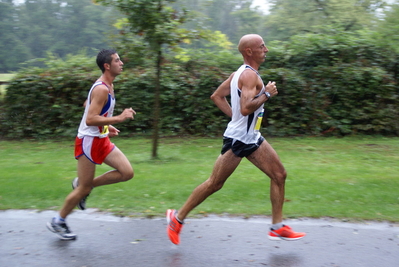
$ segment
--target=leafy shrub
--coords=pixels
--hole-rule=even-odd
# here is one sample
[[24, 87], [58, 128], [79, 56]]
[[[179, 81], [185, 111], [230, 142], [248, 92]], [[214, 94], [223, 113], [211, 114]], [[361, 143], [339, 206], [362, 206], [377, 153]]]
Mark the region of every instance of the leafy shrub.
[[278, 42], [272, 43], [270, 55], [268, 53], [267, 70], [261, 72], [265, 81], [274, 80], [278, 83], [279, 95], [266, 106], [273, 112], [269, 115], [267, 132], [271, 134], [283, 135], [300, 134], [330, 134], [343, 135], [360, 133], [365, 134], [372, 134], [399, 135], [398, 123], [399, 119], [398, 103], [399, 105], [398, 74], [397, 65], [392, 64], [391, 59], [398, 56], [392, 51], [380, 48], [376, 42], [365, 37], [363, 33], [349, 32], [342, 32], [335, 35], [311, 34], [295, 36], [290, 42]]
[[[37, 68], [26, 70], [18, 74], [10, 84], [4, 102], [4, 111], [2, 125], [6, 126], [2, 134], [7, 137], [27, 137], [40, 138], [52, 136], [75, 136], [83, 113], [83, 103], [92, 84], [99, 76], [99, 71], [93, 72], [94, 66], [76, 66], [75, 57], [63, 63], [58, 59], [53, 58], [47, 63], [53, 67], [45, 70]], [[164, 64], [161, 88], [161, 134], [175, 135], [180, 134], [213, 135], [225, 127], [227, 120], [208, 97], [227, 76], [216, 69], [198, 68], [194, 70], [188, 71], [175, 64]], [[126, 122], [116, 126], [121, 130], [121, 134], [129, 135], [135, 133], [150, 133], [152, 129], [155, 74], [151, 68], [141, 69], [137, 68], [133, 70], [127, 70], [115, 80], [115, 86], [117, 103], [115, 111], [116, 115], [122, 112], [124, 108], [132, 107], [137, 113], [133, 122]], [[84, 58], [83, 61], [93, 62], [93, 59]]]
[[[279, 94], [265, 104], [264, 134], [280, 136], [327, 134], [331, 135], [368, 134], [399, 135], [399, 115], [398, 64], [392, 64], [392, 58], [399, 58], [395, 52], [382, 49], [374, 42], [369, 40], [359, 33], [349, 33], [345, 32], [330, 36], [312, 34], [297, 36], [289, 42], [275, 42], [268, 46], [270, 50], [265, 66], [260, 69], [260, 73], [265, 83], [276, 80]], [[9, 137], [26, 137], [75, 136], [83, 111], [82, 105], [92, 84], [98, 77], [100, 73], [94, 64], [95, 60], [79, 56], [71, 57], [63, 61], [50, 56], [46, 63], [49, 68], [24, 70], [15, 77], [7, 88], [7, 93], [0, 111], [0, 118], [3, 128], [2, 135]], [[165, 60], [162, 68], [161, 91], [161, 112], [160, 135], [175, 135], [188, 134], [213, 136], [222, 134], [229, 119], [213, 103], [209, 97], [221, 82], [230, 75], [231, 65], [228, 72], [221, 71], [227, 68], [228, 59], [223, 60], [221, 68], [216, 59], [211, 57], [183, 62]], [[131, 107], [137, 111], [134, 122], [126, 122], [116, 126], [121, 130], [121, 134], [147, 134], [152, 133], [155, 80], [155, 70], [147, 65], [146, 67], [137, 66], [133, 69], [128, 69], [115, 80], [117, 104], [114, 114], [119, 114], [125, 108]], [[237, 62], [237, 57], [233, 56], [230, 62]]]

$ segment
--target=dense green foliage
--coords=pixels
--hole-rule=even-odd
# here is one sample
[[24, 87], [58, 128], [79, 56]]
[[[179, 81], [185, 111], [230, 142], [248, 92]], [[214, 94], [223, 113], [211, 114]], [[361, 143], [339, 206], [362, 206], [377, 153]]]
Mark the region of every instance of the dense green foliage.
[[[1, 123], [4, 127], [3, 135], [10, 137], [34, 137], [38, 138], [48, 136], [74, 136], [83, 113], [82, 105], [92, 84], [100, 75], [99, 71], [92, 73], [95, 68], [94, 64], [81, 65], [82, 59], [87, 62], [94, 62], [94, 59], [89, 59], [82, 56], [75, 56], [64, 62], [60, 59], [51, 58], [47, 64], [51, 64], [51, 68], [45, 69], [36, 68], [19, 73], [9, 85], [4, 102], [5, 113]], [[188, 70], [177, 64], [167, 64], [163, 66], [165, 74], [161, 86], [162, 94], [161, 99], [162, 115], [160, 123], [162, 134], [204, 134], [211, 135], [221, 131], [225, 125], [226, 119], [209, 99], [210, 94], [228, 76], [218, 70], [203, 68], [199, 66]], [[120, 124], [115, 126], [124, 134], [141, 133], [149, 133], [152, 129], [152, 120], [155, 73], [153, 69], [137, 69], [127, 71], [115, 80], [115, 85], [117, 104], [115, 115], [119, 114], [124, 108], [131, 107], [137, 111], [134, 122]]]
[[9, 72], [18, 70], [21, 67], [21, 63], [31, 66], [37, 66], [39, 62], [27, 62], [27, 61], [45, 57], [48, 52], [54, 53], [61, 57], [65, 57], [68, 54], [75, 54], [84, 49], [88, 55], [94, 56], [98, 50], [107, 46], [109, 35], [118, 31], [111, 24], [121, 15], [113, 9], [94, 4], [89, 0], [30, 0], [22, 1], [0, 0], [0, 72]]
[[[389, 59], [396, 56], [395, 51], [381, 50], [377, 42], [373, 42], [361, 33], [347, 33], [343, 32], [335, 35], [313, 34], [297, 36], [289, 42], [279, 42], [271, 44], [267, 62], [260, 72], [264, 82], [271, 80], [277, 82], [279, 94], [265, 105], [264, 132], [270, 135], [315, 135], [324, 134], [343, 135], [360, 133], [369, 134], [399, 135], [399, 100], [397, 66]], [[81, 106], [92, 83], [100, 73], [88, 74], [94, 69], [80, 64], [81, 56], [61, 64], [62, 60], [49, 60], [53, 67], [47, 69], [34, 69], [23, 72], [10, 84], [5, 100], [4, 128], [15, 130], [3, 133], [10, 137], [39, 137], [45, 135], [71, 135], [75, 132], [83, 110]], [[209, 135], [220, 135], [229, 120], [214, 105], [209, 97], [221, 82], [228, 77], [229, 73], [221, 71], [210, 58], [195, 62], [189, 61], [185, 63], [173, 61], [163, 64], [161, 88], [161, 133], [168, 135], [188, 134]], [[151, 132], [155, 73], [153, 68], [136, 68], [127, 71], [116, 80], [117, 104], [116, 114], [126, 107], [133, 107], [138, 113], [134, 122], [122, 124], [118, 126], [125, 134]], [[234, 59], [232, 63], [237, 67], [242, 63]], [[93, 62], [94, 58], [86, 61]]]
[[[326, 26], [351, 31], [362, 29], [370, 29], [380, 33], [377, 38], [390, 47], [399, 47], [396, 32], [399, 24], [398, 7], [398, 0], [328, 0], [324, 1], [312, 0], [266, 0], [269, 4], [270, 12], [266, 12], [253, 6], [253, 0], [176, 0], [174, 7], [184, 8], [189, 11], [190, 23], [181, 29], [189, 29], [208, 28], [211, 32], [219, 31], [225, 34], [232, 43], [236, 44], [241, 36], [248, 33], [257, 33], [262, 35], [267, 43], [274, 40], [287, 40], [294, 35], [306, 33], [323, 33]], [[120, 13], [114, 7], [115, 3], [124, 1], [64, 0], [0, 0], [0, 72], [18, 71], [22, 63], [37, 66], [37, 60], [33, 63], [28, 61], [44, 57], [48, 51], [64, 58], [68, 54], [75, 54], [84, 48], [88, 56], [94, 56], [99, 49], [119, 42], [118, 33], [126, 34], [126, 29], [115, 28], [117, 21], [128, 16]], [[149, 25], [148, 21], [142, 19], [145, 12], [137, 14], [137, 21], [142, 21]], [[196, 49], [206, 46], [203, 41], [198, 41], [194, 44]], [[113, 7], [105, 7], [95, 2], [110, 2]], [[129, 7], [141, 1], [127, 1], [125, 7]], [[137, 35], [128, 42], [137, 44]], [[169, 28], [159, 27], [160, 32], [167, 31]], [[394, 4], [391, 8], [386, 2]], [[156, 4], [160, 1], [150, 1]]]
[[386, 1], [382, 0], [326, 0], [322, 1], [316, 0], [268, 0], [271, 5], [270, 11], [270, 15], [266, 17], [263, 23], [266, 30], [266, 37], [267, 41], [274, 40], [287, 40], [294, 35], [308, 33], [324, 33], [326, 26], [336, 29], [347, 31], [354, 31], [362, 29], [372, 29], [375, 27], [379, 14], [386, 6]]
[[[396, 32], [398, 23], [398, 3], [385, 9], [385, 1], [374, 0], [345, 2], [344, 0], [303, 2], [299, 11], [292, 7], [293, 0], [272, 0], [271, 14], [265, 16], [250, 7], [250, 0], [212, 1], [185, 1], [186, 8], [193, 9], [191, 30], [200, 25], [210, 28], [206, 40], [190, 40], [188, 32], [181, 25], [175, 29], [177, 16], [172, 17], [172, 25], [166, 29], [159, 26], [157, 36], [163, 36], [162, 32], [168, 33], [187, 33], [186, 40], [177, 37], [178, 49], [162, 48], [162, 56], [157, 62], [162, 64], [160, 96], [161, 104], [160, 131], [165, 135], [195, 134], [204, 135], [220, 135], [229, 120], [213, 104], [209, 97], [221, 82], [242, 63], [239, 53], [234, 48], [237, 38], [252, 29], [262, 34], [266, 28], [265, 40], [270, 50], [266, 62], [260, 71], [264, 82], [272, 80], [277, 82], [279, 95], [267, 103], [263, 132], [272, 135], [316, 135], [323, 134], [344, 135], [360, 133], [369, 134], [399, 135], [399, 92], [398, 88], [399, 70], [399, 52]], [[8, 87], [6, 96], [1, 104], [0, 119], [3, 127], [2, 136], [19, 137], [70, 136], [74, 135], [83, 111], [82, 106], [92, 82], [99, 76], [93, 59], [82, 54], [65, 60], [57, 59], [51, 56], [43, 61], [45, 68], [28, 68], [20, 72]], [[151, 44], [145, 42], [144, 32], [133, 31], [122, 15], [115, 25], [120, 34], [114, 35], [112, 41], [125, 63], [125, 72], [115, 82], [117, 93], [117, 113], [126, 107], [133, 107], [138, 113], [134, 122], [117, 125], [125, 134], [138, 133], [149, 134], [152, 130], [157, 73], [153, 59], [157, 56], [150, 48]], [[0, 29], [13, 26], [6, 18], [16, 10], [10, 8], [11, 1], [0, 0], [0, 4], [8, 9], [0, 23]], [[25, 55], [23, 47], [18, 45], [18, 40], [2, 31], [0, 35], [11, 44], [11, 49], [19, 49], [18, 55]], [[63, 46], [41, 36], [36, 44], [47, 44], [54, 48]], [[72, 8], [76, 8], [72, 0], [61, 6], [69, 9], [69, 20], [74, 21]], [[47, 0], [36, 0], [22, 6], [20, 10], [30, 7], [40, 11], [35, 5]], [[142, 16], [135, 11], [129, 15], [131, 19]], [[9, 57], [0, 63], [11, 64], [14, 59]], [[99, 7], [88, 5], [82, 9], [88, 10]], [[94, 25], [87, 19], [87, 23], [79, 22], [80, 25]], [[268, 27], [262, 28], [262, 21], [267, 24], [272, 21]], [[228, 27], [221, 25], [227, 21], [231, 22]], [[94, 32], [92, 36], [99, 36], [104, 33]], [[53, 1], [54, 8], [62, 2]], [[143, 0], [136, 3], [153, 2], [149, 0]], [[227, 35], [217, 31], [221, 27]], [[222, 14], [224, 19], [218, 19], [218, 14]], [[256, 27], [249, 22], [259, 22]], [[306, 12], [304, 17], [300, 11]], [[58, 55], [60, 50], [54, 50]]]
[[314, 134], [332, 132], [339, 134], [353, 134], [359, 132], [369, 134], [399, 134], [399, 116], [398, 65], [391, 60], [399, 55], [392, 50], [382, 49], [378, 44], [362, 32], [340, 32], [336, 34], [311, 34], [296, 36], [289, 42], [282, 42], [274, 43], [276, 50], [267, 61], [267, 70], [264, 76], [265, 80], [276, 80], [279, 87], [279, 96], [273, 99], [268, 130], [271, 134]]
[[46, 63], [48, 67], [43, 69], [37, 68], [26, 70], [18, 74], [10, 83], [7, 88], [7, 93], [4, 100], [5, 112], [5, 120], [0, 123], [6, 127], [11, 127], [7, 132], [10, 137], [33, 137], [57, 135], [66, 135], [70, 136], [76, 134], [76, 127], [81, 118], [82, 106], [87, 93], [81, 90], [81, 88], [87, 88], [93, 81], [93, 75], [88, 74], [95, 68], [94, 60], [91, 60], [92, 64], [84, 64], [87, 60], [82, 60], [82, 54], [77, 56], [68, 58], [67, 63], [50, 56]]

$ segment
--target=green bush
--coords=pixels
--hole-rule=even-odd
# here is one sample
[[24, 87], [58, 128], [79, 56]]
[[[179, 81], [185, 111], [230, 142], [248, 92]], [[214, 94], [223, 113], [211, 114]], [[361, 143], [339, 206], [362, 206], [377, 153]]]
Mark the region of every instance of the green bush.
[[[99, 71], [93, 72], [95, 68], [79, 67], [75, 66], [76, 60], [62, 64], [51, 64], [58, 66], [47, 69], [37, 69], [25, 70], [19, 74], [9, 85], [4, 102], [4, 113], [1, 119], [4, 126], [3, 136], [14, 138], [19, 137], [29, 137], [38, 138], [54, 136], [75, 136], [83, 113], [83, 103], [92, 84], [100, 75]], [[188, 71], [175, 64], [165, 64], [163, 68], [161, 90], [161, 120], [160, 124], [161, 134], [168, 135], [188, 134], [203, 135], [213, 135], [220, 132], [225, 126], [227, 119], [217, 108], [209, 98], [218, 85], [228, 76], [217, 69], [203, 68], [199, 66], [195, 69]], [[137, 68], [133, 70], [127, 70], [114, 81], [117, 102], [115, 114], [119, 114], [125, 108], [132, 107], [137, 113], [133, 122], [126, 122], [115, 126], [121, 130], [121, 135], [129, 135], [135, 133], [151, 133], [152, 128], [155, 73], [150, 68], [142, 69]], [[94, 60], [85, 58], [89, 62]]]
[[372, 40], [365, 38], [362, 33], [342, 32], [334, 35], [312, 34], [296, 36], [289, 42], [278, 42], [272, 43], [267, 63], [267, 70], [261, 72], [264, 81], [273, 80], [277, 82], [279, 95], [267, 105], [267, 111], [271, 111], [267, 118], [267, 132], [274, 135], [313, 134], [327, 134], [343, 135], [360, 133], [365, 134], [399, 135], [399, 113], [398, 66], [392, 63], [391, 58], [397, 58], [395, 52], [382, 49]]
[[[378, 44], [365, 38], [361, 33], [343, 33], [329, 36], [312, 34], [297, 36], [289, 42], [275, 42], [268, 46], [270, 50], [265, 66], [260, 68], [260, 73], [265, 83], [276, 80], [279, 94], [265, 104], [265, 115], [263, 132], [268, 135], [282, 136], [327, 134], [332, 135], [367, 134], [399, 135], [399, 115], [398, 64], [393, 64], [391, 58], [399, 58], [395, 52], [381, 49]], [[8, 137], [24, 137], [75, 136], [83, 111], [82, 105], [92, 84], [101, 75], [94, 63], [94, 59], [81, 56], [71, 57], [64, 61], [50, 57], [46, 62], [48, 67], [44, 69], [31, 69], [20, 72], [12, 81], [7, 89], [0, 115], [3, 128], [2, 135]], [[226, 72], [228, 59], [221, 62], [211, 56], [182, 63], [175, 60], [165, 61], [162, 67], [161, 90], [161, 110], [160, 135], [180, 135], [184, 134], [213, 136], [222, 134], [229, 119], [213, 103], [209, 97], [221, 82], [230, 75], [231, 65]], [[153, 119], [155, 69], [148, 65], [141, 67], [137, 65], [132, 69], [128, 69], [115, 80], [117, 104], [114, 114], [119, 114], [125, 108], [131, 107], [137, 111], [134, 122], [127, 122], [117, 125], [123, 135], [138, 134], [151, 134]], [[232, 57], [231, 62], [237, 62], [235, 69], [240, 66], [236, 56]]]
[[333, 67], [318, 69], [315, 77], [319, 76], [314, 86], [321, 88], [331, 88], [319, 97], [323, 98], [324, 111], [323, 122], [325, 129], [337, 130], [343, 134], [359, 133], [372, 134], [399, 134], [398, 122], [399, 118], [398, 108], [398, 94], [393, 77], [380, 67], [359, 67], [354, 64], [342, 64]]
[[[199, 68], [188, 71], [176, 64], [165, 64], [162, 71], [161, 92], [161, 115], [160, 126], [161, 134], [166, 135], [176, 135], [183, 134], [211, 136], [219, 133], [225, 126], [227, 122], [227, 118], [213, 103], [209, 97], [217, 87], [228, 75], [216, 69]], [[142, 70], [136, 69], [122, 77], [116, 81], [117, 104], [116, 113], [121, 112], [123, 108], [131, 107], [137, 112], [134, 122], [126, 124], [121, 124], [118, 128], [128, 133], [151, 133], [153, 122], [153, 114], [155, 83], [155, 74], [154, 70], [148, 69]]]
[[57, 136], [69, 136], [76, 134], [77, 124], [82, 114], [84, 100], [87, 93], [81, 88], [89, 88], [94, 78], [86, 73], [74, 73], [75, 75], [60, 71], [49, 71], [41, 74], [29, 73], [20, 74], [9, 84], [4, 102], [5, 112], [4, 124], [6, 128], [5, 134], [9, 137], [32, 137]]

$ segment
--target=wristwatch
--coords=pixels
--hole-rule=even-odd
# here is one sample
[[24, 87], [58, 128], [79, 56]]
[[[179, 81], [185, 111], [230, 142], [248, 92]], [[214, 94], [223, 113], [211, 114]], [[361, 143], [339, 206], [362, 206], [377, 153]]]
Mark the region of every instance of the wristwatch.
[[264, 93], [267, 97], [269, 100], [271, 97], [271, 96], [269, 92], [265, 91]]

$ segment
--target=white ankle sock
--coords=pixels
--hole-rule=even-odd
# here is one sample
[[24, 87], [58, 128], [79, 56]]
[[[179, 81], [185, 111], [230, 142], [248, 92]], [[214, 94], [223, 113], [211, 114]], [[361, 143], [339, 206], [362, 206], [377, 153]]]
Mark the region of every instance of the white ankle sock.
[[270, 227], [274, 230], [277, 230], [281, 228], [282, 226], [283, 228], [283, 224], [281, 221], [280, 223], [274, 224]]
[[55, 219], [55, 223], [60, 224], [61, 223], [65, 223], [65, 218], [63, 218], [58, 214], [53, 218]]
[[176, 211], [175, 217], [177, 221], [181, 224], [183, 224], [183, 222], [178, 218], [177, 213]]

